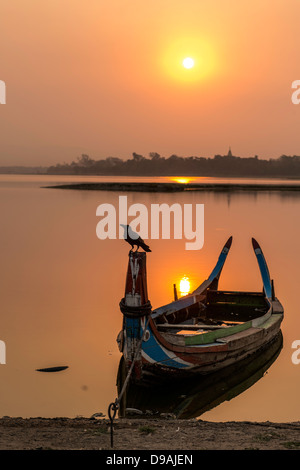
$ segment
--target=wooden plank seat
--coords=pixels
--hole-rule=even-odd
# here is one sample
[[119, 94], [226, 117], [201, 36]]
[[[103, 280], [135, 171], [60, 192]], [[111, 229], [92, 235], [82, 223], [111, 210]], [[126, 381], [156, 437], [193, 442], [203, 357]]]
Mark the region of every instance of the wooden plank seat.
[[[203, 329], [212, 330], [224, 328], [228, 328], [228, 327], [232, 326], [232, 324], [228, 324], [216, 325], [194, 324], [195, 325], [185, 324], [172, 324], [166, 323], [164, 324], [158, 324], [157, 327], [160, 330], [170, 329], [199, 330]], [[239, 324], [239, 322], [235, 322], [234, 325]]]

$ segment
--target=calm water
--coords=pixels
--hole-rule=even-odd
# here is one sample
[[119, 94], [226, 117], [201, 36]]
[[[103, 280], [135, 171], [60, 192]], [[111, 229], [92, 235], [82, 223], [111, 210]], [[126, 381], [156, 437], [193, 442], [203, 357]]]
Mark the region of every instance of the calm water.
[[[7, 365], [0, 365], [0, 416], [89, 416], [96, 412], [106, 412], [108, 404], [116, 398], [116, 377], [120, 356], [116, 342], [122, 319], [118, 304], [124, 292], [128, 247], [123, 240], [99, 240], [96, 236], [96, 207], [103, 202], [118, 205], [118, 192], [68, 191], [40, 188], [49, 183], [100, 180], [94, 177], [26, 176], [0, 175], [0, 198], [1, 222], [0, 239], [1, 253], [0, 276], [1, 309], [0, 318], [0, 339], [6, 342]], [[153, 308], [172, 300], [172, 285], [184, 275], [189, 276], [194, 288], [207, 277], [215, 263], [221, 248], [229, 236], [233, 234], [233, 244], [220, 280], [219, 288], [233, 290], [261, 290], [262, 286], [259, 272], [251, 244], [251, 236], [255, 237], [263, 248], [275, 286], [276, 294], [286, 309], [282, 326], [283, 348], [279, 356], [261, 379], [240, 395], [201, 415], [201, 419], [216, 420], [300, 421], [300, 410], [298, 394], [300, 382], [300, 365], [294, 365], [291, 360], [293, 340], [300, 340], [300, 314], [298, 310], [299, 282], [300, 194], [292, 192], [232, 193], [198, 193], [189, 192], [182, 194], [128, 193], [128, 204], [142, 203], [149, 207], [151, 203], [203, 203], [205, 207], [205, 243], [201, 251], [185, 251], [185, 240], [148, 240], [153, 252], [148, 255], [148, 292]], [[68, 364], [69, 370], [54, 374], [39, 373], [34, 369]], [[130, 179], [147, 181], [151, 178]], [[217, 179], [205, 178], [208, 183]], [[117, 178], [100, 178], [107, 181]]]

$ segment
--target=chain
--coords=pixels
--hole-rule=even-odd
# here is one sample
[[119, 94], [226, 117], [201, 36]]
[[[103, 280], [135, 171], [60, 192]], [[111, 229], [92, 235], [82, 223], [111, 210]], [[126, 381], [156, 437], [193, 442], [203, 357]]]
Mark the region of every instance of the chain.
[[113, 422], [116, 416], [117, 410], [119, 409], [119, 405], [128, 383], [133, 370], [134, 365], [136, 361], [138, 355], [142, 346], [142, 343], [144, 339], [147, 328], [149, 323], [150, 317], [148, 317], [140, 342], [137, 348], [132, 362], [124, 383], [121, 391], [118, 397], [114, 402], [110, 403], [109, 407], [108, 408], [108, 414], [110, 422], [110, 436], [111, 448], [113, 448]]

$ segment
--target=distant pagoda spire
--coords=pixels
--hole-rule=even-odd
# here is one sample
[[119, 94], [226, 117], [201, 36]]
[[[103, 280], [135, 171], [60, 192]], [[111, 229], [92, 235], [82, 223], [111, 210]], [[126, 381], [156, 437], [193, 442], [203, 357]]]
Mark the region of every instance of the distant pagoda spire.
[[233, 156], [232, 153], [231, 148], [229, 145], [229, 150], [227, 155], [228, 157], [232, 157]]

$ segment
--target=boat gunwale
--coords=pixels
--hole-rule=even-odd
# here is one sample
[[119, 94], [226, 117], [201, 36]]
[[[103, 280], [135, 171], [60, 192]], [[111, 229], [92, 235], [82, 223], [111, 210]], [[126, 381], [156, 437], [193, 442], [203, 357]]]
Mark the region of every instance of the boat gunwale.
[[[189, 341], [185, 342], [185, 345], [181, 345], [175, 344], [167, 340], [164, 336], [164, 334], [159, 332], [156, 324], [152, 317], [149, 318], [149, 327], [152, 331], [158, 342], [168, 349], [174, 352], [188, 353], [190, 354], [202, 352], [221, 352], [227, 350], [230, 336], [232, 336], [242, 331], [245, 331], [251, 328], [262, 328], [262, 325], [271, 318], [273, 311], [273, 304], [278, 302], [281, 307], [280, 301], [276, 298], [274, 300], [264, 297], [264, 298], [269, 306], [268, 310], [261, 316], [243, 323], [229, 327], [199, 334], [189, 335], [189, 336], [177, 334], [173, 337], [183, 337], [191, 339], [202, 337], [210, 340], [206, 342], [202, 341], [198, 343], [194, 341]], [[274, 313], [283, 315], [283, 308], [280, 312], [277, 308]], [[221, 333], [218, 338], [218, 332], [225, 331], [225, 335]], [[222, 338], [228, 340], [223, 342]], [[184, 330], [184, 323], [182, 327]]]
[[232, 335], [237, 333], [252, 328], [250, 327], [257, 328], [262, 324], [269, 319], [272, 314], [272, 304], [266, 296], [265, 299], [269, 304], [269, 310], [261, 316], [244, 322], [238, 325], [234, 325], [229, 327], [223, 328], [216, 330], [198, 334], [186, 336], [185, 341], [186, 346], [193, 344], [193, 345], [200, 344], [205, 344], [213, 342], [212, 340], [216, 341], [220, 338], [232, 336]]

